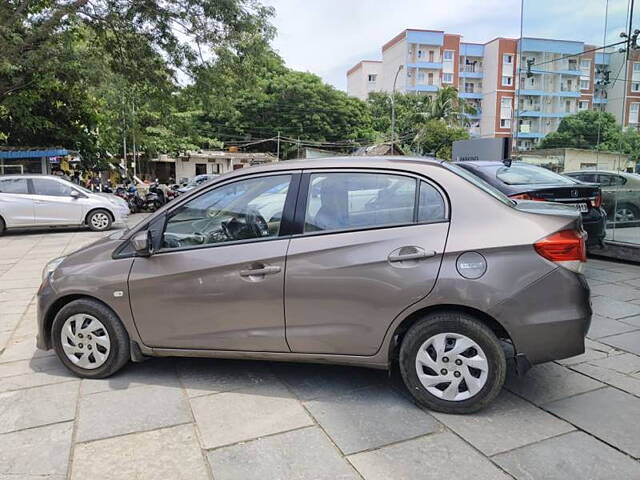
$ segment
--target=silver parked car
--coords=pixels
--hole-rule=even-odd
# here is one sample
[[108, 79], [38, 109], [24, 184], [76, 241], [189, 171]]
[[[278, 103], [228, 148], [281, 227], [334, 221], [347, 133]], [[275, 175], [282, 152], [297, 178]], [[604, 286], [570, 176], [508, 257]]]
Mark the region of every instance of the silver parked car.
[[459, 413], [476, 411], [490, 402], [502, 388], [509, 358], [521, 374], [534, 364], [581, 354], [591, 318], [589, 288], [581, 272], [585, 262], [585, 236], [577, 209], [558, 204], [510, 199], [469, 172], [447, 162], [405, 158], [345, 158], [275, 163], [228, 173], [171, 203], [129, 231], [118, 232], [85, 249], [47, 264], [38, 296], [38, 347], [55, 350], [62, 362], [80, 377], [101, 378], [112, 375], [130, 360], [140, 361], [146, 356], [194, 356], [346, 364], [385, 369], [397, 364], [410, 393], [423, 405], [439, 411]]
[[22, 175], [18, 176], [0, 176], [0, 235], [7, 229], [37, 227], [74, 226], [85, 225], [96, 231], [107, 231], [114, 223], [123, 223], [130, 212], [126, 201], [114, 195], [93, 192], [73, 183], [55, 176], [35, 175]]

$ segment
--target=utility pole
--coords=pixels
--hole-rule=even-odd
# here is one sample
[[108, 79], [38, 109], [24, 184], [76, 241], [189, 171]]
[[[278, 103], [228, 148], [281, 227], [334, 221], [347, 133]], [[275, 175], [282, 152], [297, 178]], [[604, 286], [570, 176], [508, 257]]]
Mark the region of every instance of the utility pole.
[[280, 133], [278, 130], [277, 137], [277, 156], [279, 162], [280, 156]]
[[298, 135], [297, 142], [297, 159], [301, 158], [300, 157], [300, 138]]
[[400, 64], [395, 75], [392, 89], [391, 102], [391, 137], [392, 155], [395, 151], [395, 92], [397, 79], [400, 72], [403, 69], [404, 65]]
[[137, 154], [136, 150], [135, 129], [135, 103], [132, 103], [132, 131], [133, 163], [133, 168], [134, 178], [137, 174]]

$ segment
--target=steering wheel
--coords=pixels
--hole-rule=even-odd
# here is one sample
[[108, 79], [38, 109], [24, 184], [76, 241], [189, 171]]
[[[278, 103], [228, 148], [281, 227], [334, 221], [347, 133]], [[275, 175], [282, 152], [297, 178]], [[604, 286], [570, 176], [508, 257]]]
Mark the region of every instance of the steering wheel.
[[268, 224], [256, 208], [252, 208], [248, 210], [245, 219], [247, 225], [255, 235], [256, 238], [267, 236], [269, 236], [269, 229]]

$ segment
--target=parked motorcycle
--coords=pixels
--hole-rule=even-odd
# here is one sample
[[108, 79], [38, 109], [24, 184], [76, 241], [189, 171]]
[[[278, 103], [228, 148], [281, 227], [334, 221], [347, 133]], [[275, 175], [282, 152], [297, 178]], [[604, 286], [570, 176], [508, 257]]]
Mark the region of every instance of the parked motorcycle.
[[166, 203], [166, 199], [164, 193], [157, 182], [155, 182], [149, 185], [148, 193], [145, 195], [144, 204], [143, 208], [152, 212], [162, 207]]

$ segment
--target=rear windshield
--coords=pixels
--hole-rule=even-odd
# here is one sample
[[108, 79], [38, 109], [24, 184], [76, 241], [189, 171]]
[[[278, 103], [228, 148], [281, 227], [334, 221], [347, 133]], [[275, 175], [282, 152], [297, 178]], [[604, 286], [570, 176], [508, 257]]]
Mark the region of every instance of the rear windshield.
[[463, 168], [449, 162], [442, 162], [447, 168], [453, 172], [500, 201], [505, 204], [513, 207], [516, 203], [510, 199], [504, 194], [477, 176]]
[[513, 165], [510, 167], [499, 167], [496, 173], [496, 178], [508, 185], [526, 185], [549, 184], [576, 184], [573, 180], [553, 172], [544, 168], [531, 165]]

